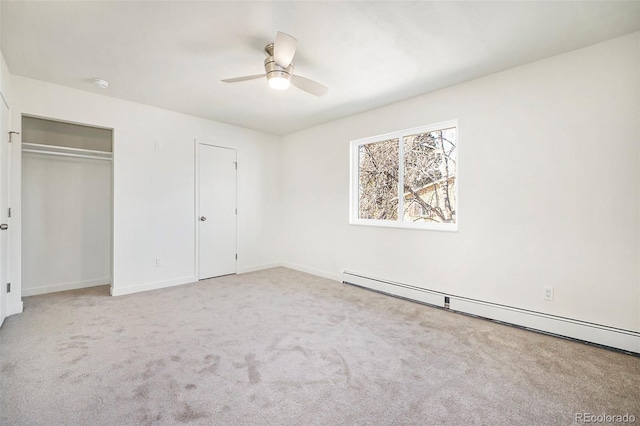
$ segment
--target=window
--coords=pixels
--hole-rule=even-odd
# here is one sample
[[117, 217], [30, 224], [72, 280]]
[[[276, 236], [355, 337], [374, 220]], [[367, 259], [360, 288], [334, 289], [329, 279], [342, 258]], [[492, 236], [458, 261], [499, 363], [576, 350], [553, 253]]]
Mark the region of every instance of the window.
[[457, 231], [457, 120], [432, 125], [354, 141], [351, 142], [351, 201], [350, 224]]

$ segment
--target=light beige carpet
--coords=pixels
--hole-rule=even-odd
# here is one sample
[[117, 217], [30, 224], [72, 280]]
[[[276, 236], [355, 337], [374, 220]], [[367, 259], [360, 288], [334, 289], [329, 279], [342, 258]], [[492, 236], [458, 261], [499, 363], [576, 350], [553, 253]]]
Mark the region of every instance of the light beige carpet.
[[573, 424], [575, 413], [633, 414], [640, 420], [640, 358], [432, 308], [282, 268], [225, 277], [173, 288], [120, 297], [109, 297], [107, 286], [24, 298], [24, 314], [8, 317], [0, 331], [0, 425], [126, 425], [142, 424], [265, 425], [327, 425], [478, 424], [492, 425]]

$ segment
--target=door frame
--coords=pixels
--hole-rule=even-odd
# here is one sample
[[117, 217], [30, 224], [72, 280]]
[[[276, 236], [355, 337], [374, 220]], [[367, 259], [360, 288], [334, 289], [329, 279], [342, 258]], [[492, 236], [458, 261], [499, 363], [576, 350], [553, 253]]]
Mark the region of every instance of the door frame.
[[[200, 223], [199, 219], [200, 199], [200, 169], [199, 165], [200, 145], [204, 145], [219, 148], [232, 150], [235, 152], [236, 166], [235, 182], [236, 190], [236, 195], [235, 204], [237, 210], [238, 202], [238, 153], [237, 148], [199, 139], [194, 139], [194, 165], [195, 169], [194, 180], [195, 183], [194, 188], [194, 249], [195, 256], [194, 261], [194, 276], [201, 281], [200, 274], [200, 244], [199, 227]], [[235, 239], [236, 247], [236, 253], [239, 253], [238, 240], [238, 217], [236, 213]], [[236, 259], [235, 268], [235, 272], [237, 275], [238, 267], [238, 259]]]
[[[6, 185], [6, 205], [4, 205], [0, 199], [0, 208], [5, 209], [9, 209], [10, 205], [11, 183], [11, 144], [8, 142], [10, 137], [9, 132], [11, 117], [11, 111], [8, 103], [2, 93], [0, 93], [0, 107], [4, 111], [6, 108], [6, 116], [4, 120], [2, 118], [2, 112], [0, 112], [0, 143], [6, 143], [6, 150], [4, 156], [0, 151], [0, 185]], [[5, 280], [0, 281], [0, 326], [2, 325], [6, 317], [10, 315], [9, 310], [9, 296], [7, 292], [7, 283], [11, 282], [10, 269], [9, 269], [11, 249], [10, 233], [14, 227], [10, 226], [6, 231], [6, 243], [3, 248], [0, 243], [0, 256], [3, 256], [3, 250], [7, 252], [4, 253], [5, 263], [0, 262], [0, 278], [4, 272]], [[3, 161], [6, 167], [6, 171], [2, 169]], [[9, 216], [6, 224], [10, 224]], [[3, 182], [6, 178], [7, 182]]]

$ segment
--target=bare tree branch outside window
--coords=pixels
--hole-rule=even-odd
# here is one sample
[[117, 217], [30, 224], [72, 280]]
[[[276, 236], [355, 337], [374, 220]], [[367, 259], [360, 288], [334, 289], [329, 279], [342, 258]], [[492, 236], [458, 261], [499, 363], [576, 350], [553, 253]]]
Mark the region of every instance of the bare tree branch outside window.
[[457, 166], [456, 157], [456, 128], [451, 128], [404, 137], [404, 186], [403, 215], [405, 221], [420, 222], [455, 223], [456, 219], [456, 187], [455, 183]]
[[365, 219], [388, 220], [398, 220], [398, 173], [399, 139], [388, 140], [359, 146], [359, 218]]
[[[398, 221], [399, 202], [402, 207], [402, 221], [408, 222], [437, 223], [456, 223], [457, 196], [456, 191], [457, 161], [457, 127], [452, 127], [402, 137], [402, 156], [399, 148], [400, 138], [391, 139], [358, 145], [358, 219], [365, 219]], [[400, 179], [402, 179], [402, 190], [400, 191]], [[401, 177], [399, 170], [403, 167]]]

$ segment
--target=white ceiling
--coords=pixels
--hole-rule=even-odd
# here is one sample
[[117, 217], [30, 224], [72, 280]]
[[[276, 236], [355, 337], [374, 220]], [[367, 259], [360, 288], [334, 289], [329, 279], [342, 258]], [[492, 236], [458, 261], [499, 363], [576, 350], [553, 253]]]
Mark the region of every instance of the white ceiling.
[[[113, 1], [61, 2], [1, 1], [1, 30], [2, 50], [11, 72], [19, 75], [194, 115], [279, 135], [283, 135], [437, 89], [640, 30], [640, 2], [597, 1], [521, 2], [353, 2], [322, 1], [200, 2]], [[219, 79], [264, 73], [262, 48], [273, 40], [278, 30], [298, 38], [295, 73], [319, 81], [330, 88], [329, 94], [319, 99], [294, 88], [281, 92], [269, 89], [265, 79], [233, 84], [221, 83]], [[110, 81], [110, 88], [102, 91], [90, 82], [96, 76]]]

